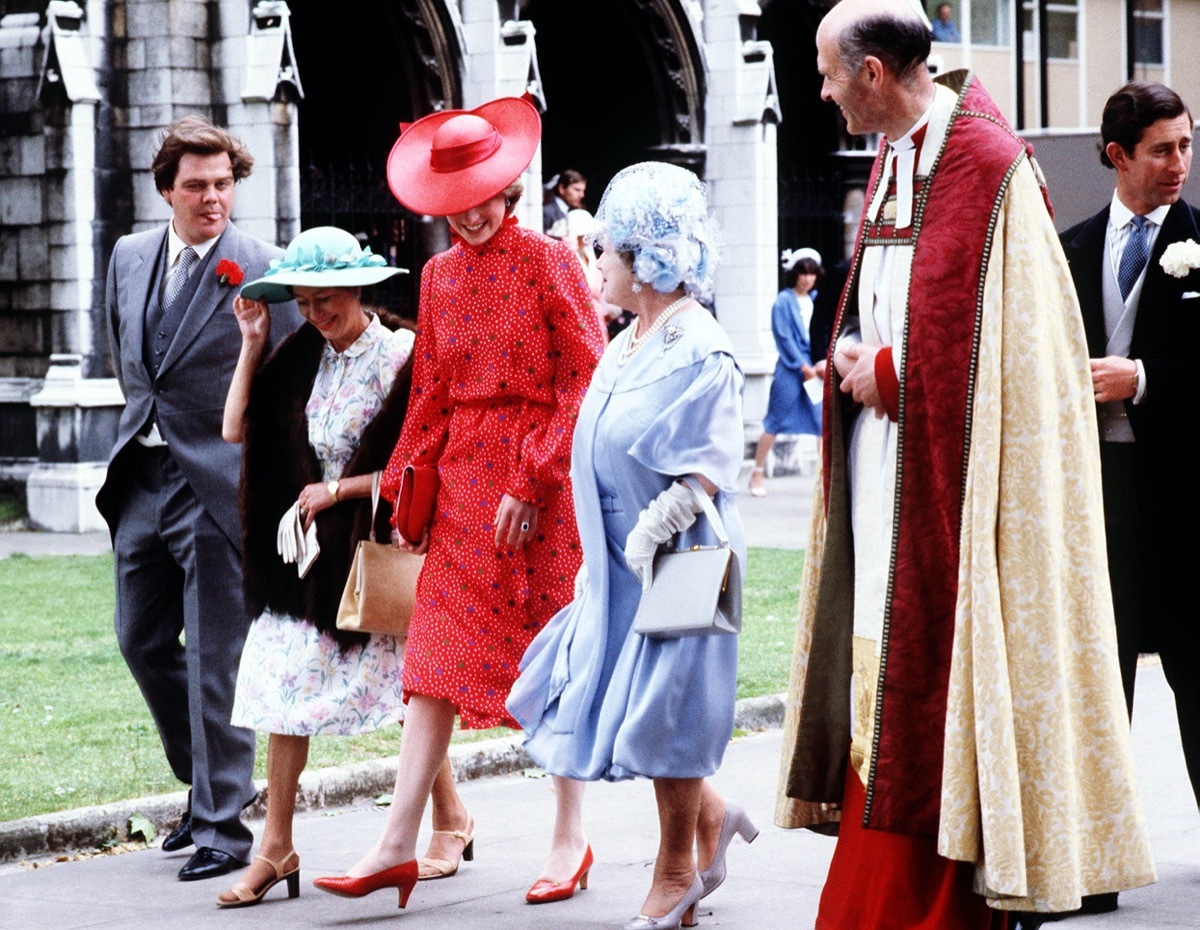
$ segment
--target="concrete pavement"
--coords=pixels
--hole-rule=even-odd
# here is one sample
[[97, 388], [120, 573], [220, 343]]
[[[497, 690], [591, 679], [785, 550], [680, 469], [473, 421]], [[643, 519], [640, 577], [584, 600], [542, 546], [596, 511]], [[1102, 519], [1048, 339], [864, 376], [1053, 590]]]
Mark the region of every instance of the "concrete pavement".
[[[374, 841], [383, 822], [383, 809], [362, 803], [331, 809], [319, 807], [334, 773], [309, 773], [315, 807], [296, 818], [296, 842], [303, 859], [301, 898], [290, 902], [280, 884], [261, 907], [221, 912], [211, 903], [230, 880], [181, 883], [174, 876], [188, 854], [167, 855], [156, 849], [57, 863], [51, 855], [0, 865], [0, 928], [102, 928], [166, 922], [190, 928], [369, 926], [396, 916], [395, 898], [385, 891], [360, 901], [325, 896], [311, 887], [311, 878], [344, 870]], [[651, 790], [645, 782], [589, 786], [585, 817], [597, 858], [589, 890], [562, 904], [531, 907], [523, 904], [523, 893], [541, 866], [554, 813], [549, 780], [515, 773], [466, 782], [460, 789], [477, 822], [476, 857], [455, 879], [419, 885], [403, 918], [426, 926], [510, 928], [618, 927], [636, 912], [648, 885], [658, 831]], [[730, 853], [730, 879], [697, 913], [703, 925], [748, 928], [811, 928], [834, 840], [801, 831], [781, 831], [771, 825], [781, 734], [777, 729], [734, 741], [713, 783], [745, 805], [762, 832], [752, 847], [737, 842]], [[1157, 662], [1141, 668], [1133, 733], [1138, 775], [1159, 874], [1158, 884], [1124, 893], [1117, 913], [1070, 919], [1063, 930], [1169, 930], [1200, 926], [1200, 818], [1186, 778], [1172, 699]], [[794, 476], [770, 480], [768, 498], [740, 497], [739, 504], [751, 546], [803, 548], [810, 510], [811, 479]], [[106, 535], [1, 533], [0, 555], [90, 553], [108, 550]]]
[[[376, 926], [397, 916], [395, 896], [385, 891], [359, 901], [330, 897], [310, 887], [313, 877], [343, 871], [373, 842], [384, 821], [383, 809], [363, 805], [299, 815], [295, 842], [304, 862], [300, 900], [288, 901], [282, 885], [272, 890], [263, 906], [220, 912], [212, 902], [228, 880], [181, 883], [174, 878], [187, 853], [169, 855], [155, 849], [76, 862], [0, 866], [0, 927], [65, 929], [149, 926], [296, 928]], [[589, 888], [566, 903], [533, 907], [523, 904], [523, 893], [538, 872], [547, 844], [554, 809], [549, 780], [517, 773], [463, 784], [461, 791], [477, 822], [476, 857], [453, 879], [419, 885], [401, 918], [415, 926], [535, 930], [554, 928], [618, 927], [637, 911], [648, 884], [658, 834], [651, 787], [644, 782], [589, 785], [585, 817], [596, 857]], [[753, 846], [736, 842], [729, 854], [729, 881], [698, 911], [702, 927], [811, 928], [834, 840], [802, 831], [782, 831], [771, 825], [782, 733], [775, 730], [735, 740], [714, 782], [718, 789], [743, 803], [762, 832]], [[1141, 669], [1134, 741], [1139, 778], [1160, 877], [1158, 884], [1123, 894], [1117, 913], [1072, 919], [1062, 930], [1172, 930], [1196, 927], [1200, 903], [1200, 817], [1186, 780], [1171, 697], [1158, 665]]]

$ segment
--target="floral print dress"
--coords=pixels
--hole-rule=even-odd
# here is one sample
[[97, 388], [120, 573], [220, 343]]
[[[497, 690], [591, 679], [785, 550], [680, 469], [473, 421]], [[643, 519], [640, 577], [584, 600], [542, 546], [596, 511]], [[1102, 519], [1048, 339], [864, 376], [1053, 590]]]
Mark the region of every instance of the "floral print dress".
[[[266, 611], [252, 623], [241, 659], [232, 720], [233, 724], [267, 732], [301, 736], [365, 733], [403, 719], [402, 678], [404, 644], [387, 635], [373, 634], [365, 644], [341, 649], [331, 635], [319, 631], [310, 621]], [[355, 342], [340, 354], [326, 343], [306, 408], [309, 442], [320, 461], [325, 482], [339, 478], [354, 452], [364, 428], [379, 411], [392, 386], [396, 373], [411, 352], [414, 336], [407, 330], [389, 331], [375, 316]]]

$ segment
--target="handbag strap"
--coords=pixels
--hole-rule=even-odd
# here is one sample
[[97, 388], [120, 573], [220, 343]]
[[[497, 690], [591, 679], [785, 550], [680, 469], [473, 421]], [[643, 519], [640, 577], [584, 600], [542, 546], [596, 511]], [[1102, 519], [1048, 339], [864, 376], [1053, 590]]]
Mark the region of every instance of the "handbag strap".
[[369, 534], [369, 540], [376, 543], [376, 536], [375, 529], [377, 510], [380, 497], [381, 471], [377, 470], [372, 472], [372, 479], [371, 494], [372, 504]]
[[684, 484], [691, 489], [702, 511], [709, 520], [721, 544], [726, 547], [731, 546], [723, 523], [714, 505], [711, 497], [695, 479], [689, 476], [681, 479]]

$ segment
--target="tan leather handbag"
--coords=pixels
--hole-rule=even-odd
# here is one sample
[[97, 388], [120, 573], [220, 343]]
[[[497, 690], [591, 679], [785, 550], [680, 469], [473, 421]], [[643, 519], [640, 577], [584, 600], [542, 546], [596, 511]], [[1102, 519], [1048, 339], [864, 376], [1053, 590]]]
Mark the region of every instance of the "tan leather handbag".
[[415, 600], [417, 582], [425, 556], [414, 554], [375, 540], [375, 518], [378, 506], [380, 474], [373, 474], [371, 526], [369, 538], [359, 542], [341, 600], [336, 622], [337, 628], [346, 631], [389, 634], [399, 639], [406, 638]]

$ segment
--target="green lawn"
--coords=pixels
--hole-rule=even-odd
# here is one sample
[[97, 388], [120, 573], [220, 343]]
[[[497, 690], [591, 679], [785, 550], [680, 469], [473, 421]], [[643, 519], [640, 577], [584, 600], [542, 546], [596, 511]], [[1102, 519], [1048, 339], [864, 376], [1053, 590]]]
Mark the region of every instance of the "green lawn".
[[[46, 812], [171, 791], [180, 787], [168, 769], [155, 728], [138, 691], [119, 654], [112, 628], [113, 593], [111, 556], [31, 558], [16, 556], [0, 561], [0, 822]], [[786, 688], [803, 554], [794, 551], [751, 549], [745, 588], [744, 627], [740, 643], [739, 698], [777, 692]], [[313, 739], [309, 765], [314, 768], [395, 754], [398, 747], [398, 727], [361, 737]], [[266, 739], [260, 736], [257, 776], [264, 777]], [[499, 730], [467, 735], [479, 739], [509, 731]]]

